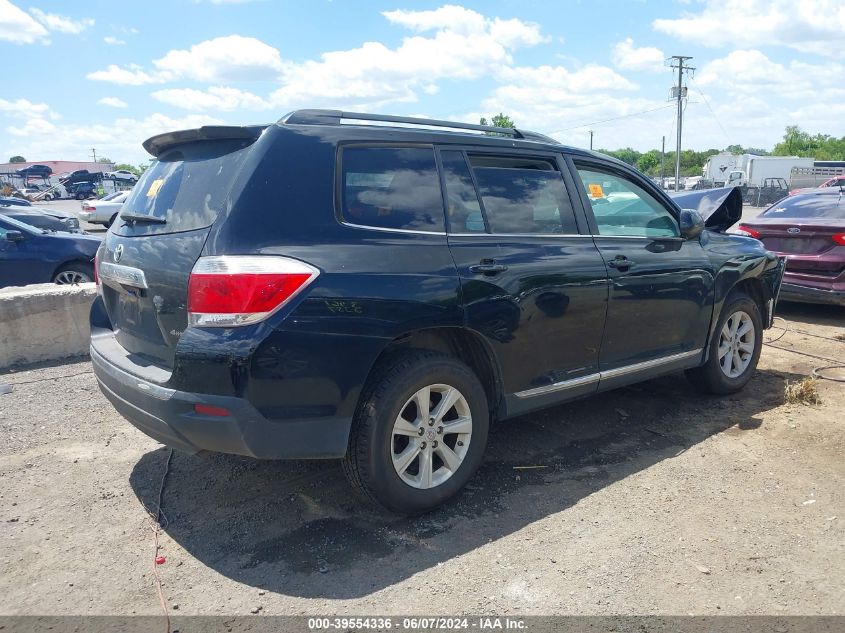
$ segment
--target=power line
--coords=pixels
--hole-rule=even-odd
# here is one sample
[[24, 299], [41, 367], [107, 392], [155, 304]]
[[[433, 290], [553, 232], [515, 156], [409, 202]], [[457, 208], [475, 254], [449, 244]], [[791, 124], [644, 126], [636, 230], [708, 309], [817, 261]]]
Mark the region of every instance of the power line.
[[628, 118], [661, 110], [674, 106], [670, 105], [664, 105], [659, 107], [639, 112], [632, 113], [602, 120], [583, 124], [561, 129], [560, 132], [596, 125], [612, 121]]
[[695, 88], [699, 93], [704, 101], [708, 109], [719, 127], [724, 135], [726, 140], [730, 143], [730, 137], [723, 126], [720, 120], [711, 106], [708, 99], [703, 92], [696, 83]]

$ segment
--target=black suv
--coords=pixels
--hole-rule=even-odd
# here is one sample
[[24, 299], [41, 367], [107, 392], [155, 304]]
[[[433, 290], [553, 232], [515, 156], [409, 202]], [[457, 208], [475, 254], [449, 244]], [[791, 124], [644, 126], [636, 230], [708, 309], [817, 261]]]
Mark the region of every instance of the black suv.
[[91, 358], [102, 390], [121, 414], [150, 437], [187, 452], [218, 451], [262, 458], [342, 458], [351, 483], [394, 512], [420, 513], [442, 502], [463, 488], [481, 462], [490, 422], [683, 369], [698, 387], [722, 394], [740, 390], [750, 378], [760, 355], [763, 328], [770, 327], [784, 264], [754, 239], [722, 232], [741, 216], [740, 193], [728, 189], [692, 192], [674, 201], [641, 173], [607, 156], [567, 147], [536, 133], [423, 119], [315, 110], [294, 112], [271, 126], [202, 128], [158, 135], [143, 144], [158, 160], [144, 173], [96, 255], [100, 292], [91, 312]]

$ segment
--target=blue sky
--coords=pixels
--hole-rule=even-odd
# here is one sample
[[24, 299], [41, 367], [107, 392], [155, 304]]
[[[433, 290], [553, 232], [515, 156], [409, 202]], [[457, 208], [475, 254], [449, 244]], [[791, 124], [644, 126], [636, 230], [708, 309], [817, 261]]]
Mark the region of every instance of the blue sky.
[[697, 149], [722, 148], [732, 143], [769, 148], [781, 138], [785, 124], [798, 124], [808, 131], [845, 135], [845, 4], [829, 1], [731, 0], [549, 2], [536, 0], [477, 2], [206, 0], [151, 0], [141, 3], [0, 0], [0, 53], [7, 62], [5, 87], [0, 99], [0, 161], [16, 153], [32, 160], [85, 159], [93, 146], [99, 155], [134, 163], [147, 159], [139, 143], [156, 132], [205, 124], [268, 122], [298, 107], [331, 107], [472, 121], [503, 111], [527, 128], [547, 133], [569, 144], [587, 146], [593, 128], [596, 147], [658, 148], [662, 135], [674, 146], [675, 112], [666, 99], [674, 78], [662, 60], [673, 54], [691, 55], [697, 70], [691, 82], [684, 124], [684, 146]]

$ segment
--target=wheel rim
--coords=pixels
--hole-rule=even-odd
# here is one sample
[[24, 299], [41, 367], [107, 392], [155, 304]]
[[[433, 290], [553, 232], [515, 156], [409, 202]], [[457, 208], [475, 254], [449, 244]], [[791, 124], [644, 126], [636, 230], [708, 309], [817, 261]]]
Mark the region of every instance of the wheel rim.
[[77, 284], [90, 281], [87, 275], [83, 273], [69, 270], [70, 271], [63, 271], [56, 276], [55, 282], [58, 284]]
[[468, 452], [473, 428], [471, 412], [466, 398], [454, 387], [443, 384], [434, 384], [422, 388], [412, 395], [402, 407], [394, 423], [391, 440], [391, 457], [395, 471], [405, 484], [420, 489], [429, 489], [443, 484], [459, 469]]
[[719, 364], [722, 371], [728, 378], [737, 378], [747, 370], [751, 363], [754, 351], [756, 337], [753, 322], [750, 316], [744, 311], [737, 311], [727, 319], [721, 331], [718, 353]]

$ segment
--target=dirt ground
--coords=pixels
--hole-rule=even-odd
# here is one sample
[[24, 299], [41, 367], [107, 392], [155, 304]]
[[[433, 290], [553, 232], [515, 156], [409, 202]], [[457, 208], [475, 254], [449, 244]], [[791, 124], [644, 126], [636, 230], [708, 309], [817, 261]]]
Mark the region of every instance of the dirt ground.
[[[164, 491], [160, 573], [168, 609], [177, 614], [444, 614], [842, 614], [845, 610], [845, 427], [845, 383], [819, 381], [820, 405], [784, 404], [784, 383], [805, 377], [821, 362], [798, 351], [845, 362], [845, 309], [783, 305], [790, 331], [763, 351], [759, 371], [744, 392], [728, 398], [702, 397], [678, 374], [495, 425], [484, 464], [464, 495], [423, 519], [401, 519], [364, 508], [351, 493], [336, 462], [261, 462], [229, 456], [196, 457], [174, 452]], [[2, 374], [13, 390], [0, 398], [0, 614], [158, 614], [160, 609], [153, 576], [154, 538], [146, 508], [155, 508], [169, 451], [123, 421], [99, 392], [87, 361]]]

